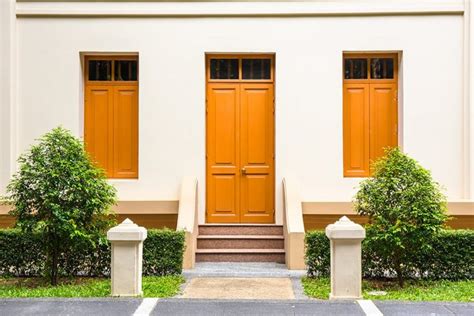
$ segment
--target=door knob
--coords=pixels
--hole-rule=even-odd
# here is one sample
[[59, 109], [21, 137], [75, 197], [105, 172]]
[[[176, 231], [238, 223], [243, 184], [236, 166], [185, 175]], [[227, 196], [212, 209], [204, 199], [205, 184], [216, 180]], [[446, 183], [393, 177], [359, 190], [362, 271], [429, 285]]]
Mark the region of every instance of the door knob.
[[241, 170], [241, 172], [244, 176], [245, 175], [247, 171], [245, 167], [244, 166]]

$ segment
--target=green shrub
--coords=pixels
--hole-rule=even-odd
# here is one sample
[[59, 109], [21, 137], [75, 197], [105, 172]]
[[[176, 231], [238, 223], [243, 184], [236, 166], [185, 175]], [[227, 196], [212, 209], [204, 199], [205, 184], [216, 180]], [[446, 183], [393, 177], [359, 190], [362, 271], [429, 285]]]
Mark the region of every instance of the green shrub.
[[[0, 276], [39, 276], [45, 274], [46, 248], [45, 243], [39, 233], [25, 233], [17, 229], [5, 229], [0, 231]], [[168, 230], [148, 230], [148, 236], [144, 243], [143, 271], [144, 275], [168, 275], [181, 273], [184, 249], [184, 232]], [[94, 243], [72, 244], [70, 249], [66, 252], [58, 254], [59, 267], [58, 274], [62, 276], [80, 275], [85, 276], [110, 276], [111, 251], [110, 244], [103, 235]]]
[[44, 251], [44, 247], [43, 240], [39, 234], [30, 234], [24, 233], [17, 229], [6, 229], [4, 230], [0, 230], [0, 275], [15, 276], [35, 276], [41, 274], [44, 270], [44, 264], [46, 261], [46, 257]]
[[432, 242], [432, 250], [428, 251], [422, 252], [418, 259], [418, 266], [421, 273], [424, 277], [432, 279], [448, 279], [452, 280], [463, 279], [474, 279], [474, 230], [444, 230], [435, 236]]
[[306, 250], [305, 255], [305, 259], [308, 270], [307, 272], [309, 277], [324, 276], [330, 276], [330, 241], [326, 236], [324, 231], [315, 231], [310, 231], [305, 234], [305, 244]]
[[[474, 230], [440, 230], [431, 240], [430, 251], [418, 252], [418, 256], [413, 258], [414, 263], [411, 270], [409, 270], [408, 276], [412, 278], [437, 279], [447, 279], [451, 280], [474, 279]], [[325, 235], [325, 231], [311, 231], [306, 233], [306, 262], [308, 269], [308, 276], [312, 277], [319, 276], [328, 276], [330, 272], [330, 257], [329, 240]], [[362, 244], [362, 274], [366, 278], [395, 277], [395, 271], [389, 269], [385, 257], [378, 255], [379, 249], [378, 250], [379, 243], [375, 243], [368, 239], [365, 239]]]
[[167, 229], [161, 230], [152, 230], [148, 231], [148, 238], [144, 241], [143, 260], [144, 260], [143, 271], [144, 275], [161, 275], [180, 274], [182, 271], [183, 258], [185, 241], [185, 235], [183, 231], [178, 232]]
[[[396, 276], [396, 272], [392, 268], [392, 267], [388, 261], [389, 259], [384, 255], [380, 255], [380, 253], [383, 253], [385, 249], [383, 244], [379, 242], [374, 242], [369, 238], [365, 238], [362, 243], [362, 262], [363, 276], [370, 278], [376, 278], [391, 277]], [[366, 236], [371, 235], [368, 231], [371, 227], [366, 227]], [[412, 273], [408, 276], [414, 277], [417, 275]]]
[[9, 213], [17, 218], [16, 226], [24, 232], [38, 234], [43, 242], [42, 247], [47, 259], [44, 263], [46, 267], [45, 272], [49, 275], [52, 285], [56, 285], [60, 268], [67, 272], [67, 268], [61, 266], [62, 262], [61, 256], [65, 255], [65, 262], [70, 261], [69, 256], [75, 256], [73, 249], [79, 247], [87, 248], [104, 241], [100, 241], [105, 231], [112, 223], [108, 218], [110, 206], [114, 205], [116, 196], [114, 187], [108, 184], [103, 171], [94, 165], [85, 151], [82, 143], [68, 131], [60, 127], [54, 129], [42, 137], [37, 144], [19, 158], [19, 170], [12, 178], [8, 186], [6, 199], [14, 209]]
[[438, 183], [434, 182], [429, 171], [423, 168], [413, 159], [404, 154], [398, 147], [386, 151], [386, 155], [374, 163], [374, 176], [361, 182], [360, 188], [355, 197], [355, 209], [358, 214], [369, 216], [366, 235], [371, 247], [375, 247], [377, 256], [387, 269], [396, 273], [400, 286], [403, 286], [404, 278], [410, 276], [411, 271], [416, 267], [416, 259], [421, 252], [430, 252], [432, 248], [432, 239], [442, 228], [447, 219], [446, 210], [446, 198], [441, 192]]

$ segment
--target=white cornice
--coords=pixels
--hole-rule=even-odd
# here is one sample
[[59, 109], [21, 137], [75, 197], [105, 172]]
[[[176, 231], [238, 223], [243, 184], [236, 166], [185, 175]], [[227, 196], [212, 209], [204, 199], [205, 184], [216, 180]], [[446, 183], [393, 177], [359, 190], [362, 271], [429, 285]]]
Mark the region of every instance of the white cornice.
[[242, 16], [324, 16], [397, 15], [460, 15], [464, 13], [464, 2], [460, 0], [396, 0], [375, 1], [371, 0], [334, 0], [332, 1], [291, 2], [158, 2], [151, 1], [143, 2], [91, 2], [87, 1], [71, 2], [49, 2], [45, 1], [25, 2], [17, 2], [16, 13], [17, 17], [197, 17]]

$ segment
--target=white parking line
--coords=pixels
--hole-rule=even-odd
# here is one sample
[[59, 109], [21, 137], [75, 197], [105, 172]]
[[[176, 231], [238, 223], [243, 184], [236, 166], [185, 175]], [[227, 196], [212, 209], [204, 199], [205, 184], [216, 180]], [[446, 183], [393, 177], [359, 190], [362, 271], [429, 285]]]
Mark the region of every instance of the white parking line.
[[156, 298], [144, 298], [142, 302], [138, 307], [134, 313], [133, 315], [136, 316], [149, 316], [152, 311], [156, 305], [158, 301], [158, 299]]
[[364, 312], [367, 316], [383, 316], [383, 314], [371, 300], [357, 300], [358, 303]]

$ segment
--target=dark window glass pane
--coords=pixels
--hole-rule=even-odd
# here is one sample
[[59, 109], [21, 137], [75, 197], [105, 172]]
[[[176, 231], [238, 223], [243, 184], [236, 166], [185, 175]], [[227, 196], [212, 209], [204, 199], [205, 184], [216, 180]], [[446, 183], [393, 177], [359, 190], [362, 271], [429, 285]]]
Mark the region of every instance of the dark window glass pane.
[[346, 58], [344, 64], [344, 78], [347, 79], [366, 79], [367, 77], [367, 59], [351, 58]]
[[90, 60], [89, 63], [89, 80], [92, 81], [110, 81], [111, 79], [111, 61], [109, 60]]
[[137, 61], [135, 60], [116, 60], [115, 63], [114, 75], [116, 81], [136, 81], [137, 79]]
[[239, 79], [239, 75], [238, 70], [239, 66], [238, 63], [238, 59], [211, 59], [210, 64], [210, 72], [211, 79]]
[[371, 61], [371, 78], [374, 79], [390, 79], [394, 78], [394, 62], [393, 58], [372, 58]]
[[242, 59], [242, 71], [243, 79], [254, 79], [258, 80], [265, 79], [271, 79], [271, 59]]

